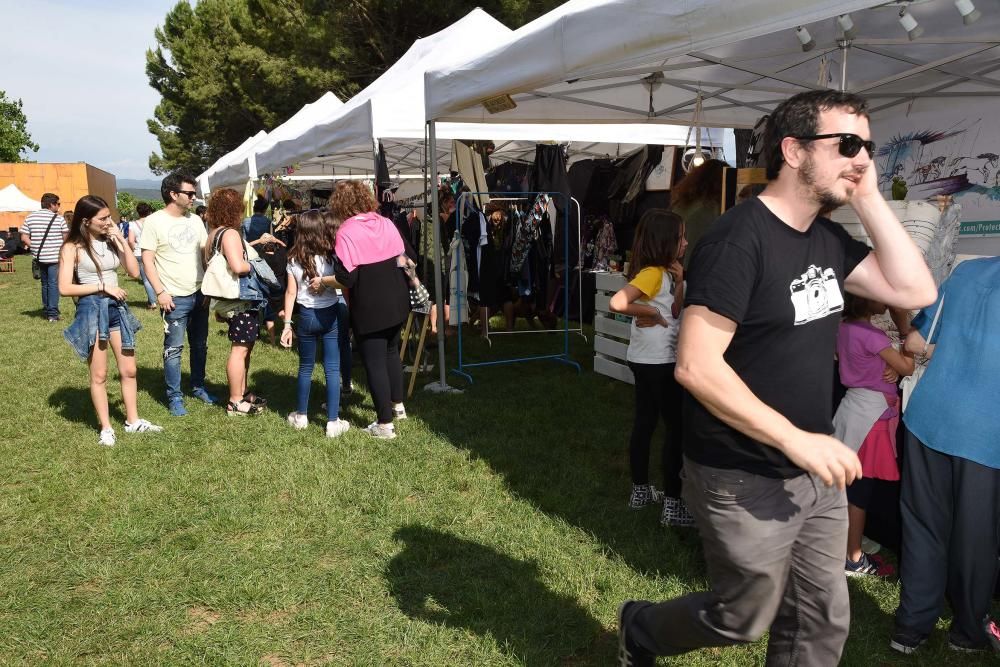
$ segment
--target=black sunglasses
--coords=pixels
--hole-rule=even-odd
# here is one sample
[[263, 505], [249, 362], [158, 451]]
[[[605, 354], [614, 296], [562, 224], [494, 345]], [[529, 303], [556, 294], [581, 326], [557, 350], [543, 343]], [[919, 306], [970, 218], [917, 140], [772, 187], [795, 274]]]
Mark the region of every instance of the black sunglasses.
[[841, 155], [845, 157], [852, 158], [856, 156], [860, 151], [862, 147], [866, 149], [870, 158], [874, 158], [876, 143], [870, 140], [864, 140], [858, 135], [851, 133], [831, 133], [817, 135], [790, 137], [797, 140], [804, 141], [809, 141], [830, 138], [839, 138], [840, 142], [838, 147]]
[[185, 195], [190, 198], [194, 198], [198, 195], [196, 191], [174, 191], [178, 194]]

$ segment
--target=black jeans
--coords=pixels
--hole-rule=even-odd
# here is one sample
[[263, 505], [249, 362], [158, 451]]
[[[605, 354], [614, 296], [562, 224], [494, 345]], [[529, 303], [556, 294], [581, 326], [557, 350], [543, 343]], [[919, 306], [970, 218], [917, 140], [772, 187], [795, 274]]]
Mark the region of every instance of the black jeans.
[[666, 428], [661, 461], [664, 489], [667, 496], [677, 498], [681, 497], [682, 435], [681, 427], [683, 390], [674, 378], [675, 364], [647, 364], [628, 362], [635, 379], [635, 417], [629, 446], [630, 466], [633, 484], [649, 484], [649, 461], [651, 441], [658, 421], [662, 418]]
[[982, 622], [990, 608], [997, 570], [998, 526], [1000, 519], [1000, 471], [968, 460], [931, 449], [907, 430], [905, 437], [901, 492], [902, 540], [900, 571], [900, 604], [896, 612], [896, 626], [928, 635], [937, 622], [946, 597], [954, 613], [949, 635], [962, 643], [985, 646], [987, 641]]
[[402, 365], [399, 356], [400, 334], [401, 324], [387, 329], [358, 336], [360, 352], [368, 380], [368, 385], [372, 395], [379, 423], [388, 424], [393, 422], [393, 404], [404, 402], [404, 387]]

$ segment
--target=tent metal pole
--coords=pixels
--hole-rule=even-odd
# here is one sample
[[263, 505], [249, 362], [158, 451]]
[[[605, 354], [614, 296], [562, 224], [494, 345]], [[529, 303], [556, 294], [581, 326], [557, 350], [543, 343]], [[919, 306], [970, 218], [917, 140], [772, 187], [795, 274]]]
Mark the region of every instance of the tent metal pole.
[[444, 389], [447, 385], [445, 362], [445, 328], [444, 305], [445, 301], [443, 291], [441, 238], [442, 230], [439, 214], [438, 175], [436, 135], [436, 122], [432, 119], [428, 124], [428, 139], [431, 198], [431, 214], [433, 234], [435, 300], [437, 307], [438, 364], [440, 388]]
[[847, 92], [847, 67], [848, 55], [851, 45], [851, 40], [842, 39], [837, 42], [841, 52], [841, 75], [840, 92]]

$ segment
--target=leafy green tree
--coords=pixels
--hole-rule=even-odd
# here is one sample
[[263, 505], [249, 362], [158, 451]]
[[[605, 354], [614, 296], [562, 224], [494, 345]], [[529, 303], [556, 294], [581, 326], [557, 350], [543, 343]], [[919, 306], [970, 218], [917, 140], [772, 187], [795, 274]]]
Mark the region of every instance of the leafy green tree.
[[150, 168], [158, 174], [181, 168], [198, 174], [218, 158], [260, 130], [270, 130], [329, 90], [345, 101], [383, 73], [419, 38], [446, 28], [478, 5], [512, 29], [562, 3], [558, 0], [440, 0], [433, 3], [420, 0], [201, 0], [194, 6], [182, 0], [166, 15], [163, 26], [155, 31], [157, 47], [147, 52], [146, 72], [152, 87], [162, 95], [148, 126], [160, 143], [160, 152], [150, 155]]
[[141, 200], [131, 193], [119, 190], [116, 194], [116, 206], [120, 215], [131, 220], [138, 218], [138, 214], [136, 210], [137, 205], [144, 202], [149, 205], [154, 211], [162, 209], [165, 204], [160, 200]]
[[5, 92], [0, 89], [0, 162], [22, 162], [26, 161], [22, 154], [28, 151], [37, 152], [40, 147], [33, 142], [27, 128], [27, 118], [23, 111], [23, 104], [21, 99], [8, 99]]

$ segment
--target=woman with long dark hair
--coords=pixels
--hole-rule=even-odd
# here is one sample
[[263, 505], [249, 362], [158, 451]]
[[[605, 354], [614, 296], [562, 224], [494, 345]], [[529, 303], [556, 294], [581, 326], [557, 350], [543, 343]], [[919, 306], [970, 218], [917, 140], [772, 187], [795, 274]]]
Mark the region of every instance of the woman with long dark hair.
[[704, 233], [721, 214], [722, 180], [726, 163], [716, 159], [709, 159], [699, 166], [692, 168], [688, 174], [670, 190], [670, 208], [684, 220], [688, 241], [693, 249]]
[[[335, 282], [349, 289], [349, 307], [355, 339], [359, 345], [378, 419], [365, 430], [373, 437], [388, 439], [395, 437], [394, 420], [405, 419], [403, 376], [399, 354], [400, 330], [409, 312], [409, 289], [406, 275], [400, 267], [399, 258], [404, 252], [403, 240], [393, 223], [375, 212], [379, 205], [372, 191], [366, 184], [356, 181], [339, 181], [329, 200], [329, 211], [336, 218], [343, 221], [336, 235], [335, 247], [336, 261]], [[333, 284], [333, 278], [319, 278], [315, 282]]]
[[[229, 399], [226, 409], [228, 416], [256, 415], [266, 407], [266, 401], [248, 390], [247, 385], [251, 355], [259, 330], [259, 315], [260, 303], [238, 299], [213, 299], [213, 308], [217, 316], [228, 323], [228, 336], [231, 343], [231, 349], [226, 368], [229, 388]], [[231, 272], [237, 276], [245, 276], [252, 271], [248, 260], [251, 252], [255, 258], [257, 252], [245, 245], [240, 229], [243, 218], [243, 197], [233, 189], [225, 188], [212, 192], [206, 216], [209, 232], [205, 247], [205, 264], [217, 253], [223, 253]]]
[[61, 296], [78, 297], [74, 321], [63, 335], [80, 357], [88, 362], [90, 378], [90, 393], [100, 426], [99, 445], [113, 446], [117, 440], [110, 419], [106, 386], [107, 370], [107, 348], [112, 347], [119, 369], [122, 398], [126, 413], [125, 432], [130, 433], [163, 431], [160, 427], [138, 417], [135, 351], [135, 334], [142, 327], [126, 305], [127, 293], [118, 283], [117, 268], [123, 265], [131, 278], [139, 277], [138, 262], [114, 220], [107, 204], [101, 197], [86, 195], [78, 201], [68, 236], [60, 251], [58, 285]]
[[[334, 273], [333, 248], [337, 228], [320, 211], [310, 210], [299, 214], [296, 224], [296, 240], [288, 254], [287, 281], [284, 303], [285, 320], [280, 342], [285, 347], [290, 349], [293, 336], [293, 308], [298, 305], [298, 324], [297, 328], [299, 360], [296, 411], [289, 414], [288, 421], [293, 428], [301, 430], [307, 428], [309, 397], [318, 343], [323, 342], [323, 365], [326, 382], [326, 437], [338, 437], [349, 429], [348, 422], [339, 418], [341, 371], [341, 337], [344, 330], [341, 320], [347, 317], [347, 311], [340, 305], [343, 301], [333, 277]], [[310, 286], [315, 279], [319, 279], [319, 289], [313, 290]]]

